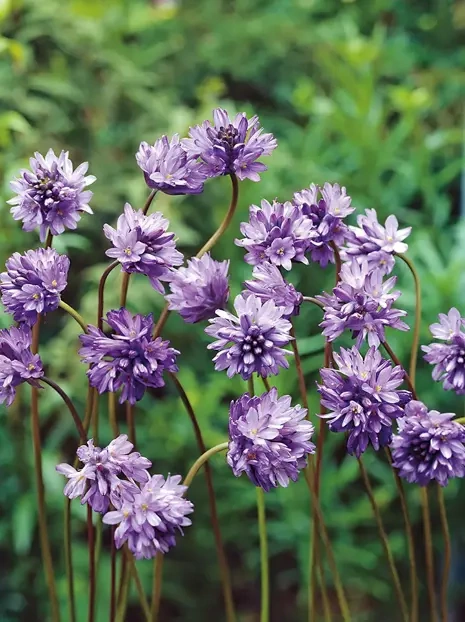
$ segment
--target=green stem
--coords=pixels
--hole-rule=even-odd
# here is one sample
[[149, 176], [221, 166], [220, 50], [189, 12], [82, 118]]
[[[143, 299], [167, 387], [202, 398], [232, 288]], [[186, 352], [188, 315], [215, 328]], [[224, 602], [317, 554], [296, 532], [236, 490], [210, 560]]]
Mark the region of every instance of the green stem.
[[441, 622], [447, 622], [449, 618], [448, 615], [448, 586], [451, 562], [451, 546], [449, 528], [446, 508], [443, 491], [440, 485], [438, 483], [437, 490], [441, 523], [444, 541], [444, 559], [443, 572], [441, 586]]
[[311, 303], [317, 306], [321, 309], [324, 309], [324, 304], [316, 299], [316, 298], [308, 296], [303, 296], [303, 302], [306, 302]]
[[154, 559], [154, 567], [153, 580], [152, 593], [151, 616], [150, 618], [151, 622], [157, 622], [160, 605], [162, 588], [163, 568], [164, 557], [162, 554], [158, 554]]
[[260, 622], [269, 622], [269, 570], [268, 547], [267, 536], [265, 503], [264, 490], [260, 487], [256, 487], [257, 497], [257, 505], [260, 547], [261, 579], [261, 607]]
[[430, 511], [428, 493], [427, 487], [421, 487], [420, 491], [423, 517], [424, 533], [425, 549], [426, 567], [430, 616], [431, 622], [437, 622], [437, 608], [435, 588], [434, 567], [434, 561], [432, 537], [430, 515]]
[[209, 458], [218, 453], [227, 449], [229, 442], [224, 442], [217, 445], [208, 450], [197, 459], [192, 466], [189, 471], [184, 480], [183, 485], [189, 487], [193, 480], [195, 476]]
[[270, 383], [266, 377], [262, 377], [262, 380], [265, 388], [268, 393], [271, 389]]
[[421, 322], [421, 287], [419, 275], [412, 261], [405, 254], [399, 254], [398, 257], [402, 259], [409, 268], [414, 278], [416, 303], [415, 310], [415, 322], [412, 341], [411, 357], [410, 360], [409, 375], [413, 385], [415, 385], [416, 369], [419, 345]]
[[88, 326], [85, 321], [79, 313], [72, 307], [61, 299], [58, 306], [68, 313], [82, 328], [84, 333], [88, 333]]
[[85, 431], [78, 413], [71, 400], [69, 397], [59, 385], [49, 378], [43, 375], [40, 380], [55, 390], [60, 396], [63, 400], [67, 407], [73, 419], [79, 435], [81, 444], [85, 443], [87, 439], [86, 431]]

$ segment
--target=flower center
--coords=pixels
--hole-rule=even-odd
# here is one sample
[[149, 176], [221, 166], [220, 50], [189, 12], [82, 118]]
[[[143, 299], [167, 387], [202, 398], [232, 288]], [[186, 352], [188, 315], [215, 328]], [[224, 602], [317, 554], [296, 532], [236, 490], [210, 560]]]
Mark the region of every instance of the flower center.
[[31, 364], [28, 364], [28, 369], [29, 371], [33, 371], [35, 369], [35, 365], [33, 363], [29, 363]]
[[278, 248], [277, 254], [281, 256], [283, 256], [285, 252], [285, 250], [282, 246], [279, 250]]
[[51, 284], [54, 288], [55, 287], [57, 286], [57, 281], [54, 279], [55, 280], [52, 280]]
[[39, 293], [35, 293], [34, 295], [33, 293], [33, 299], [38, 300], [40, 298], [40, 294]]
[[124, 252], [127, 256], [131, 255], [132, 251], [130, 247], [129, 246], [124, 249]]
[[217, 138], [221, 141], [226, 144], [227, 147], [232, 148], [235, 144], [236, 140], [238, 136], [238, 130], [230, 123], [225, 129], [222, 125], [217, 133]]

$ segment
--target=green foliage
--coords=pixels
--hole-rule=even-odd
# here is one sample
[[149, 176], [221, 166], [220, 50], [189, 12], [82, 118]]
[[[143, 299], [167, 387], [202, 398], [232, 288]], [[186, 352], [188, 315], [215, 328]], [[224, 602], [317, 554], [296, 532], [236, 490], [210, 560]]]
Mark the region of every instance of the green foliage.
[[[126, 201], [140, 207], [148, 194], [133, 156], [141, 140], [154, 141], [161, 133], [186, 133], [189, 125], [208, 117], [216, 105], [259, 114], [264, 127], [278, 137], [279, 145], [260, 184], [241, 183], [238, 214], [214, 255], [232, 260], [232, 295], [251, 272], [233, 242], [250, 203], [277, 196], [283, 200], [311, 182], [336, 181], [347, 186], [358, 208], [375, 207], [383, 218], [393, 211], [404, 225], [414, 225], [409, 254], [419, 267], [424, 289], [422, 343], [429, 342], [428, 324], [453, 305], [465, 309], [463, 266], [465, 229], [459, 218], [464, 83], [464, 2], [287, 0], [200, 0], [176, 4], [143, 0], [9, 0], [0, 2], [0, 171], [0, 259], [39, 243], [35, 234], [24, 234], [10, 216], [6, 200], [12, 196], [7, 184], [35, 151], [69, 149], [74, 162], [88, 161], [95, 176], [94, 217], [85, 217], [77, 231], [56, 239], [56, 248], [72, 257], [72, 279], [64, 298], [93, 323], [96, 312], [96, 285], [106, 262], [101, 224], [115, 221]], [[26, 387], [15, 407], [1, 414], [0, 542], [2, 561], [0, 620], [49, 619], [38, 541]], [[392, 618], [392, 587], [367, 499], [362, 492], [356, 461], [344, 455], [341, 437], [329, 436], [324, 449], [321, 501], [356, 621]], [[198, 476], [189, 493], [196, 506], [194, 525], [166, 560], [162, 620], [223, 619], [219, 580], [203, 480]], [[274, 619], [304, 620], [308, 558], [309, 501], [303, 480], [296, 485], [267, 494]], [[247, 481], [234, 479], [219, 457], [213, 463], [220, 517], [242, 620], [253, 620], [258, 607], [259, 575], [254, 491]], [[226, 436], [228, 402], [244, 390], [243, 384], [214, 371], [202, 326], [186, 326], [179, 317], [170, 317], [165, 334], [182, 353], [180, 377], [197, 412], [207, 446], [222, 441]], [[185, 473], [197, 454], [191, 426], [172, 384], [141, 402], [136, 417], [140, 452], [152, 458], [157, 472]], [[53, 471], [57, 461], [71, 460], [77, 444], [73, 424], [57, 398], [46, 388], [40, 406], [49, 523], [63, 615], [66, 620], [66, 589], [62, 543], [62, 478]], [[204, 194], [195, 198], [157, 196], [155, 209], [165, 212], [184, 252], [189, 257], [219, 224], [229, 201], [228, 179], [209, 181]], [[41, 354], [51, 377], [58, 378], [82, 414], [85, 404], [85, 375], [76, 353], [77, 327], [58, 311], [43, 325]], [[390, 472], [382, 457], [367, 456], [366, 461], [405, 586], [408, 580], [408, 565], [399, 504]], [[322, 339], [318, 332], [319, 310], [306, 307], [296, 322], [313, 415], [319, 408], [314, 382], [322, 362]], [[86, 619], [87, 569], [84, 511], [73, 503], [73, 545], [79, 622]], [[420, 363], [418, 393], [432, 408], [460, 412], [463, 403], [431, 381], [431, 368]], [[143, 278], [133, 278], [130, 285], [129, 306], [133, 311], [158, 313], [164, 303]], [[313, 267], [295, 269], [295, 283], [309, 296], [331, 286], [334, 272]], [[104, 536], [97, 620], [107, 620], [109, 589], [109, 543]], [[397, 270], [403, 291], [402, 306], [412, 312], [415, 303], [410, 272], [401, 264]], [[409, 487], [408, 494], [419, 546], [421, 538], [418, 491]], [[411, 336], [392, 335], [392, 345], [403, 361], [409, 357]], [[453, 529], [459, 525], [458, 485], [447, 489]], [[276, 378], [278, 390], [298, 395], [292, 369]], [[119, 274], [109, 278], [106, 301], [108, 307], [118, 306]], [[102, 442], [111, 437], [103, 398], [100, 417]], [[151, 564], [139, 563], [145, 589], [150, 592]], [[136, 595], [132, 593], [129, 620], [141, 619]], [[8, 325], [11, 318], [0, 314], [0, 326]]]

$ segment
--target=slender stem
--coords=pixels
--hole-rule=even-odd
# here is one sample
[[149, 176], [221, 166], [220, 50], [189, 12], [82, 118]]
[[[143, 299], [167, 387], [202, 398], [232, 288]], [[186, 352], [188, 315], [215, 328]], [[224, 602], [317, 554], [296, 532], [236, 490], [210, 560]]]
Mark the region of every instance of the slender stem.
[[147, 199], [143, 207], [143, 214], [146, 215], [149, 209], [151, 204], [157, 193], [157, 190], [152, 190]]
[[451, 546], [449, 528], [446, 508], [443, 491], [440, 485], [438, 483], [437, 490], [441, 523], [444, 541], [444, 559], [443, 572], [441, 586], [441, 622], [447, 622], [449, 618], [448, 615], [448, 586], [451, 563]]
[[96, 584], [95, 561], [95, 544], [94, 529], [92, 519], [92, 508], [87, 504], [87, 526], [88, 538], [89, 560], [89, 591], [88, 614], [88, 622], [94, 622], [95, 618], [95, 600]]
[[196, 474], [208, 459], [215, 454], [225, 450], [228, 448], [228, 442], [224, 442], [219, 444], [208, 450], [197, 459], [192, 466], [184, 480], [183, 485], [189, 487]]
[[255, 395], [254, 384], [254, 379], [252, 374], [248, 380], [248, 392], [250, 397], [252, 397]]
[[53, 237], [53, 235], [50, 229], [49, 229], [47, 233], [47, 235], [45, 243], [45, 248], [49, 248], [52, 247]]
[[[395, 364], [403, 368], [403, 366], [401, 362], [392, 349], [389, 345], [387, 341], [383, 341], [382, 344]], [[408, 373], [404, 370], [405, 374], [404, 378], [411, 392], [414, 399], [417, 399], [417, 396], [414, 385]]]
[[115, 526], [111, 526], [111, 566], [110, 589], [110, 611], [109, 622], [115, 622], [116, 610], [116, 559], [117, 561], [116, 552], [116, 547], [114, 539], [115, 530]]
[[120, 304], [121, 308], [126, 306], [128, 291], [129, 286], [130, 274], [126, 272], [123, 272], [122, 284], [121, 289], [120, 300]]
[[457, 423], [459, 423], [463, 425], [465, 424], [465, 417], [460, 417], [462, 418], [457, 418], [453, 420]]
[[164, 555], [161, 554], [157, 554], [154, 560], [154, 569], [153, 582], [152, 593], [151, 616], [150, 618], [151, 622], [157, 622], [160, 605], [161, 597], [162, 585], [163, 569]]
[[325, 577], [324, 568], [322, 564], [320, 564], [318, 570], [318, 576], [320, 584], [325, 622], [332, 622], [332, 617], [331, 606], [329, 602], [328, 594], [327, 594]]
[[128, 433], [129, 439], [135, 446], [136, 444], [136, 431], [134, 417], [134, 409], [132, 405], [128, 402], [125, 403], [126, 413], [126, 417], [128, 429]]
[[101, 277], [99, 282], [98, 293], [98, 305], [97, 318], [98, 328], [102, 329], [103, 325], [104, 303], [104, 290], [107, 278], [112, 271], [119, 265], [119, 261], [115, 259], [104, 271]]
[[71, 400], [65, 392], [59, 385], [49, 378], [45, 376], [41, 377], [41, 381], [48, 385], [52, 388], [58, 393], [65, 403], [73, 419], [79, 435], [81, 444], [85, 443], [87, 439], [86, 431], [85, 431], [78, 413]]
[[415, 310], [415, 321], [412, 342], [411, 356], [410, 361], [409, 373], [413, 386], [415, 383], [416, 369], [418, 354], [420, 336], [421, 322], [421, 287], [419, 275], [413, 263], [410, 258], [403, 254], [397, 255], [407, 264], [414, 278], [416, 303]]
[[317, 306], [321, 309], [324, 309], [324, 304], [316, 299], [316, 298], [308, 296], [303, 296], [303, 302], [306, 302], [311, 303]]
[[358, 458], [359, 465], [363, 483], [373, 511], [377, 525], [379, 534], [387, 559], [392, 576], [395, 589], [399, 603], [402, 617], [405, 622], [409, 622], [409, 615], [401, 585], [388, 539], [377, 503], [365, 468], [362, 460]]
[[335, 257], [336, 273], [336, 284], [338, 283], [339, 279], [339, 275], [341, 271], [342, 263], [339, 250], [336, 244], [332, 241], [330, 244], [334, 252]]
[[261, 487], [256, 487], [257, 497], [257, 505], [260, 547], [261, 581], [261, 607], [260, 622], [269, 622], [269, 570], [268, 547], [266, 523], [266, 515], [264, 491]]
[[431, 622], [437, 622], [437, 608], [435, 586], [434, 565], [434, 561], [432, 537], [428, 491], [427, 487], [421, 487], [420, 491], [421, 495], [422, 512], [423, 516], [424, 534], [425, 547], [426, 567], [427, 575], [428, 595], [430, 607], [430, 616]]
[[295, 337], [295, 331], [293, 325], [290, 332], [290, 333], [293, 338], [291, 342], [291, 346], [293, 350], [296, 369], [301, 397], [304, 408], [308, 409], [308, 402], [306, 384], [302, 366], [302, 364], [298, 348], [297, 341]]
[[[225, 553], [219, 522], [217, 510], [211, 469], [209, 463], [205, 462], [204, 467], [209, 503], [211, 520], [215, 541], [216, 550], [220, 572], [226, 611], [227, 622], [234, 622], [236, 618], [232, 593], [231, 576]], [[206, 452], [206, 448], [194, 409], [181, 383], [175, 374], [168, 373], [173, 382], [178, 392], [193, 425], [194, 431], [199, 452], [202, 454]]]
[[64, 507], [64, 543], [65, 561], [68, 595], [68, 608], [69, 622], [76, 622], [76, 611], [74, 585], [74, 570], [72, 560], [71, 510], [71, 500], [66, 497]]
[[116, 394], [112, 392], [108, 392], [108, 400], [109, 420], [112, 431], [113, 437], [115, 438], [120, 435], [116, 412]]
[[153, 337], [154, 339], [161, 335], [160, 334], [171, 312], [170, 313], [169, 307], [169, 303], [166, 303], [154, 328]]
[[265, 388], [268, 393], [271, 389], [270, 383], [269, 382], [267, 378], [263, 377], [262, 376], [262, 380]]
[[125, 546], [123, 557], [122, 568], [118, 596], [118, 601], [116, 619], [117, 622], [124, 622], [127, 604], [128, 590], [129, 589], [130, 573], [129, 560], [127, 548]]
[[150, 622], [150, 610], [147, 599], [145, 595], [143, 587], [136, 565], [134, 558], [132, 556], [128, 556], [131, 569], [139, 599], [145, 617], [147, 622]]
[[72, 317], [73, 317], [83, 330], [84, 334], [88, 332], [88, 326], [85, 321], [79, 313], [72, 307], [61, 299], [58, 306], [65, 311]]

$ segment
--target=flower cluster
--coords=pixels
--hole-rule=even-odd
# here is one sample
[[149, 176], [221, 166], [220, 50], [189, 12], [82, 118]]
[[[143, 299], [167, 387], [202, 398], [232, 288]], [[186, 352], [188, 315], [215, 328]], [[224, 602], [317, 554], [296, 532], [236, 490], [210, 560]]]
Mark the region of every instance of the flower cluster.
[[355, 346], [349, 350], [341, 349], [340, 354], [333, 354], [338, 369], [321, 369], [322, 384], [318, 385], [322, 405], [331, 411], [321, 417], [329, 421], [329, 427], [334, 432], [348, 432], [347, 451], [359, 457], [370, 444], [377, 450], [388, 445], [392, 437], [392, 425], [394, 420], [403, 416], [404, 405], [412, 398], [408, 391], [398, 390], [404, 378], [404, 371], [400, 366], [392, 367], [389, 361], [383, 359], [379, 351], [372, 346], [364, 358]]
[[229, 288], [228, 277], [229, 261], [218, 262], [212, 259], [209, 252], [200, 258], [193, 258], [187, 262], [187, 266], [171, 272], [169, 284], [171, 293], [165, 297], [169, 304], [169, 309], [178, 311], [185, 321], [189, 323], [194, 323], [212, 318], [216, 310], [225, 308], [229, 297]]
[[398, 420], [399, 432], [392, 438], [392, 446], [393, 466], [399, 470], [399, 475], [409, 482], [425, 486], [435, 479], [442, 486], [446, 486], [451, 478], [465, 476], [465, 427], [451, 419], [455, 416], [451, 413], [440, 413], [434, 410], [429, 411], [423, 403], [416, 401], [411, 401], [405, 408], [405, 417]]
[[31, 170], [22, 170], [20, 177], [11, 182], [11, 189], [18, 194], [7, 202], [12, 205], [11, 212], [15, 220], [22, 220], [24, 231], [32, 231], [39, 227], [41, 242], [45, 241], [48, 228], [53, 235], [59, 235], [66, 229], [75, 229], [83, 211], [92, 214], [89, 203], [93, 193], [85, 188], [95, 181], [95, 176], [85, 176], [88, 168], [88, 163], [81, 164], [74, 170], [68, 152], [62, 151], [58, 157], [51, 148], [44, 157], [37, 151], [30, 160]]
[[145, 316], [138, 314], [133, 315], [125, 308], [107, 312], [106, 322], [113, 332], [109, 337], [101, 330], [92, 326], [88, 326], [88, 334], [80, 336], [82, 346], [79, 352], [83, 362], [90, 364], [88, 375], [91, 386], [96, 387], [100, 393], [121, 391], [120, 403], [127, 401], [133, 404], [142, 398], [147, 387], [160, 387], [165, 385], [163, 375], [165, 371], [174, 372], [178, 371], [176, 364], [176, 356], [180, 353], [169, 346], [169, 342], [158, 337], [154, 340], [151, 336], [154, 328], [152, 314]]
[[244, 283], [245, 287], [264, 302], [269, 300], [273, 300], [276, 306], [282, 308], [283, 312], [283, 317], [286, 319], [299, 314], [303, 297], [301, 293], [297, 291], [293, 285], [285, 280], [276, 266], [270, 263], [264, 263], [255, 267], [253, 271], [253, 280], [249, 280]]
[[18, 328], [14, 327], [0, 330], [0, 404], [5, 403], [8, 407], [13, 403], [16, 393], [16, 387], [22, 383], [27, 382], [34, 386], [38, 386], [38, 379], [44, 375], [41, 361], [39, 355], [31, 353], [31, 343], [32, 341], [31, 330], [27, 325], [21, 324]]
[[430, 326], [430, 330], [434, 338], [441, 340], [445, 343], [433, 343], [427, 346], [421, 346], [425, 353], [424, 357], [426, 361], [434, 365], [433, 372], [433, 379], [442, 381], [445, 390], [453, 390], [459, 395], [465, 394], [465, 333], [463, 329], [465, 322], [456, 308], [451, 308], [447, 315], [439, 314], [439, 323], [435, 323]]
[[7, 312], [12, 314], [16, 322], [25, 322], [32, 327], [37, 321], [38, 314], [44, 314], [57, 309], [60, 301], [60, 294], [66, 287], [70, 262], [67, 256], [60, 255], [52, 248], [40, 248], [35, 250], [29, 250], [23, 255], [15, 252], [6, 263], [6, 272], [0, 273], [0, 290], [2, 297], [2, 302]]
[[286, 487], [290, 480], [296, 481], [300, 470], [307, 465], [307, 455], [315, 452], [315, 446], [310, 440], [314, 430], [313, 426], [306, 418], [307, 410], [299, 406], [291, 407], [291, 396], [278, 397], [277, 390], [274, 388], [258, 397], [251, 397], [247, 393], [231, 403], [229, 425], [229, 444], [227, 460], [236, 477], [245, 472], [252, 482], [266, 491], [279, 485]]

